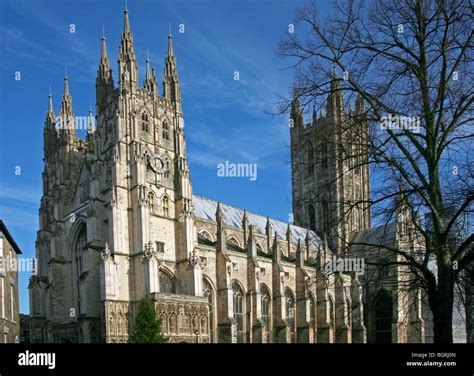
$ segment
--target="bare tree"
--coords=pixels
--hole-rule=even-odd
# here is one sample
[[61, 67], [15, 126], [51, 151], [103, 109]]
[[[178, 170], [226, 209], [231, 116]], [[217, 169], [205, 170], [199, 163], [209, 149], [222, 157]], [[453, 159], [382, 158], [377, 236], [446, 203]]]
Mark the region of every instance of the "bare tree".
[[356, 205], [365, 204], [370, 206], [373, 218], [388, 224], [399, 206], [404, 205], [410, 213], [411, 223], [424, 247], [409, 252], [389, 247], [398, 257], [396, 263], [407, 267], [412, 275], [410, 285], [414, 282], [426, 291], [433, 320], [434, 343], [449, 343], [453, 342], [452, 323], [455, 284], [465, 275], [472, 275], [474, 235], [464, 220], [472, 213], [474, 196], [473, 131], [473, 74], [471, 70], [473, 59], [473, 3], [469, 0], [436, 1], [422, 0], [387, 0], [367, 1], [350, 0], [334, 3], [329, 16], [323, 19], [314, 0], [296, 11], [295, 33], [289, 33], [279, 45], [277, 53], [288, 60], [296, 73], [296, 81], [291, 98], [281, 98], [280, 113], [287, 113], [294, 102], [295, 95], [304, 107], [316, 102], [322, 109], [338, 72], [336, 88], [344, 98], [347, 107], [358, 96], [365, 101], [363, 120], [367, 127], [367, 139], [353, 136], [354, 124], [361, 123], [361, 115], [348, 110], [339, 125], [349, 141], [368, 145], [368, 158], [360, 158], [356, 153], [361, 148], [349, 148], [350, 142], [340, 146], [344, 150], [338, 157], [345, 161], [354, 160], [358, 162], [346, 164], [349, 169], [357, 168], [357, 164], [370, 164], [372, 177], [378, 178], [368, 202], [343, 203], [346, 214]]

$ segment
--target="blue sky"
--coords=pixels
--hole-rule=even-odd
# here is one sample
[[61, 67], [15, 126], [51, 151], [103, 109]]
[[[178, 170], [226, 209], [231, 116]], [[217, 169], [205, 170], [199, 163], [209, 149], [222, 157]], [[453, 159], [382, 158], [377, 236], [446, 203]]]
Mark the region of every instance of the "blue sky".
[[[181, 83], [188, 157], [191, 168], [194, 193], [286, 221], [291, 211], [291, 186], [289, 162], [289, 134], [287, 119], [266, 114], [273, 111], [279, 94], [286, 94], [291, 85], [293, 72], [283, 69], [288, 63], [275, 56], [275, 48], [291, 23], [295, 8], [303, 1], [287, 0], [229, 0], [219, 1], [199, 0], [148, 1], [128, 0], [128, 6], [142, 83], [147, 50], [161, 80], [170, 22]], [[100, 39], [104, 28], [116, 83], [118, 46], [123, 25], [124, 1], [109, 1], [0, 0], [0, 132], [0, 215], [19, 244], [25, 257], [34, 257], [34, 245], [38, 223], [38, 209], [40, 200], [43, 147], [42, 134], [50, 84], [56, 113], [58, 113], [66, 65], [76, 117], [88, 115], [89, 103], [95, 104], [95, 79], [100, 51]], [[225, 162], [258, 163], [258, 177], [255, 182], [245, 178], [218, 178], [215, 165]], [[20, 273], [20, 311], [29, 312], [28, 289], [28, 273]], [[185, 33], [178, 33], [179, 24], [185, 24]], [[239, 71], [240, 81], [234, 81], [234, 71]], [[15, 72], [20, 72], [22, 80], [15, 80]], [[70, 33], [70, 24], [75, 25], [75, 33]], [[18, 165], [21, 169], [19, 175], [14, 174]]]

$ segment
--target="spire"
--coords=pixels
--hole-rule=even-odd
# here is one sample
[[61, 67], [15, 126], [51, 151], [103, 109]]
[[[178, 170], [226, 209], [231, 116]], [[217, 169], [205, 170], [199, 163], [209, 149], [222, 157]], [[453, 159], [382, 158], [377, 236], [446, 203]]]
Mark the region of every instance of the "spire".
[[64, 80], [65, 78], [64, 94], [66, 96], [70, 96], [69, 92], [69, 88], [68, 77], [66, 73]]
[[314, 105], [313, 104], [312, 120], [312, 126], [315, 126], [317, 123], [317, 117], [316, 106]]
[[89, 135], [94, 133], [94, 120], [91, 106], [90, 105], [89, 112], [89, 122], [87, 132]]
[[265, 228], [266, 232], [267, 242], [267, 250], [270, 250], [272, 245], [271, 246], [272, 229], [272, 225], [268, 216]]
[[73, 115], [72, 106], [72, 98], [69, 91], [69, 85], [68, 76], [66, 75], [64, 79], [64, 93], [63, 93], [61, 106], [60, 113], [62, 115]]
[[138, 69], [133, 44], [133, 36], [131, 31], [127, 7], [124, 11], [124, 29], [121, 36], [121, 43], [119, 51], [119, 78], [121, 83], [127, 82], [131, 82], [136, 84], [138, 81]]
[[100, 112], [105, 107], [109, 100], [109, 98], [113, 93], [114, 89], [114, 85], [113, 80], [112, 71], [109, 58], [108, 58], [106, 42], [105, 33], [103, 28], [101, 47], [101, 55], [100, 57], [96, 80], [96, 89], [97, 111]]
[[270, 219], [271, 218], [267, 217], [266, 227], [265, 228], [267, 232], [267, 234], [270, 234], [272, 229], [272, 225], [271, 224]]
[[223, 214], [222, 209], [220, 203], [221, 202], [218, 202], [216, 212], [216, 221], [219, 222], [223, 220]]
[[365, 105], [364, 100], [360, 94], [357, 96], [355, 109], [357, 114], [364, 114], [365, 112]]
[[290, 224], [287, 225], [287, 229], [286, 236], [288, 241], [291, 242], [292, 233], [291, 232]]
[[64, 79], [65, 81], [60, 111], [60, 132], [62, 136], [63, 143], [71, 147], [75, 140], [76, 136], [76, 125], [73, 111], [72, 106], [72, 98], [69, 92], [69, 82], [67, 74]]
[[304, 256], [302, 251], [301, 250], [301, 243], [299, 238], [298, 241], [296, 252], [296, 263], [298, 267], [303, 267], [304, 265]]
[[44, 150], [44, 158], [47, 159], [54, 155], [55, 151], [54, 150], [57, 144], [56, 117], [53, 108], [51, 89], [50, 87], [48, 98], [48, 110], [46, 114], [46, 118], [45, 125], [43, 130]]
[[340, 122], [342, 118], [342, 114], [344, 106], [343, 96], [340, 84], [340, 80], [337, 76], [336, 67], [334, 66], [333, 68], [331, 84], [330, 85], [330, 93], [327, 100], [327, 117]]
[[273, 254], [273, 261], [275, 262], [279, 262], [281, 259], [281, 255], [280, 251], [278, 247], [278, 234], [279, 233], [275, 232], [273, 242], [272, 248]]
[[174, 56], [173, 46], [172, 42], [172, 38], [171, 31], [168, 36], [168, 56]]
[[130, 26], [128, 12], [128, 10], [127, 3], [124, 12], [124, 33], [130, 33]]
[[47, 113], [49, 118], [52, 115], [54, 118], [54, 112], [52, 99], [51, 88], [48, 97], [48, 111]]
[[303, 115], [300, 102], [297, 93], [296, 88], [294, 88], [294, 98], [291, 105], [291, 115], [290, 115], [293, 122], [293, 127], [296, 128], [300, 129], [304, 126]]
[[168, 53], [165, 59], [165, 66], [163, 80], [163, 97], [164, 97], [173, 102], [181, 102], [180, 89], [179, 81], [177, 72], [176, 63], [176, 56], [175, 58], [172, 42], [171, 32], [168, 36]]
[[243, 217], [242, 222], [243, 227], [246, 227], [244, 226], [248, 225], [248, 218], [246, 210], [244, 209]]
[[101, 54], [99, 62], [99, 69], [97, 75], [97, 79], [102, 79], [106, 81], [112, 81], [112, 72], [107, 52], [106, 39], [103, 30], [103, 35], [101, 41]]
[[146, 75], [145, 80], [147, 80], [151, 79], [151, 73], [150, 64], [149, 51], [147, 48], [147, 52], [146, 67]]
[[107, 51], [106, 44], [106, 39], [103, 31], [103, 35], [101, 39], [102, 40], [101, 53], [101, 61], [108, 61]]
[[158, 95], [158, 86], [157, 84], [155, 70], [151, 68], [150, 62], [151, 62], [149, 55], [149, 50], [147, 49], [146, 70], [145, 78], [144, 83], [144, 88], [145, 88], [156, 98]]
[[56, 117], [54, 112], [52, 98], [51, 89], [50, 87], [48, 98], [48, 109], [46, 115], [46, 117], [45, 128], [54, 132], [55, 134], [56, 130], [55, 126], [56, 122]]

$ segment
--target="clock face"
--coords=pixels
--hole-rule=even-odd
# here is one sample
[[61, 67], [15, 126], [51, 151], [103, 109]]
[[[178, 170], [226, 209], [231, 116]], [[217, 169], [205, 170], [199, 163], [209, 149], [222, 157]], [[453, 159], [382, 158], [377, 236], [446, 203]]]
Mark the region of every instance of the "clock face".
[[161, 173], [165, 172], [166, 166], [165, 161], [165, 157], [162, 153], [162, 155], [152, 154], [149, 158], [149, 163], [152, 170], [156, 172], [161, 174]]

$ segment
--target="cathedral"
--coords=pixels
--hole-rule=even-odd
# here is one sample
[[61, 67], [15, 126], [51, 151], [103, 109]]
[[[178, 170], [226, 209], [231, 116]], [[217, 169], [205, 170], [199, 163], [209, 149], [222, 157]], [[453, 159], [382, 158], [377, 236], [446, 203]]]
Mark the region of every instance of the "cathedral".
[[[145, 79], [142, 85], [138, 82], [138, 68], [128, 11], [125, 9], [118, 60], [118, 84], [114, 82], [104, 37], [96, 79], [96, 115], [90, 114], [86, 139], [79, 139], [76, 134], [77, 125], [67, 76], [58, 117], [54, 112], [51, 94], [44, 127], [44, 156], [43, 187], [36, 244], [37, 272], [30, 278], [31, 338], [33, 343], [126, 343], [132, 330], [138, 302], [145, 297], [153, 299], [165, 335], [174, 343], [314, 343], [430, 342], [429, 317], [422, 292], [403, 284], [409, 273], [398, 264], [379, 268], [367, 261], [374, 258], [388, 260], [394, 256], [382, 250], [350, 245], [355, 239], [360, 243], [372, 241], [414, 251], [423, 245], [414, 240], [409, 213], [401, 206], [394, 224], [372, 228], [368, 202], [370, 195], [367, 143], [367, 125], [364, 121], [364, 103], [359, 97], [351, 114], [355, 136], [346, 139], [340, 128], [348, 117], [336, 78], [332, 82], [325, 115], [313, 113], [311, 123], [306, 123], [297, 96], [292, 103], [290, 135], [291, 144], [292, 194], [294, 223], [289, 224], [193, 194], [190, 170], [187, 161], [181, 93], [172, 38], [169, 34], [162, 86], [159, 91], [156, 73], [147, 58]], [[363, 273], [343, 269], [328, 273], [324, 271], [329, 261], [351, 257], [366, 260]], [[353, 158], [335, 157], [350, 152]]]

